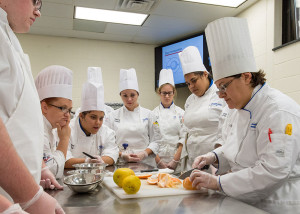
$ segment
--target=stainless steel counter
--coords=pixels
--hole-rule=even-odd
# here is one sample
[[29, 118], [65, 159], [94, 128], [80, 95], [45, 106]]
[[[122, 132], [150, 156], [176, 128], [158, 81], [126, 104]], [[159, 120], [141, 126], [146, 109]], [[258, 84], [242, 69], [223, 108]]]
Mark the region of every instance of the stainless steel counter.
[[[67, 214], [86, 214], [105, 213], [109, 214], [113, 213], [147, 214], [172, 213], [176, 213], [180, 214], [184, 213], [188, 214], [189, 213], [193, 214], [200, 213], [211, 213], [218, 214], [216, 213], [229, 214], [265, 214], [267, 212], [231, 198], [214, 191], [210, 191], [206, 194], [197, 194], [176, 196], [158, 197], [152, 198], [130, 199], [122, 200], [120, 199], [101, 184], [94, 192], [82, 194], [72, 192], [68, 187], [64, 185], [64, 191], [48, 191], [48, 193], [58, 200]], [[141, 166], [134, 164], [129, 167], [135, 170], [146, 169], [150, 167]], [[113, 171], [115, 167], [108, 167], [108, 171]]]

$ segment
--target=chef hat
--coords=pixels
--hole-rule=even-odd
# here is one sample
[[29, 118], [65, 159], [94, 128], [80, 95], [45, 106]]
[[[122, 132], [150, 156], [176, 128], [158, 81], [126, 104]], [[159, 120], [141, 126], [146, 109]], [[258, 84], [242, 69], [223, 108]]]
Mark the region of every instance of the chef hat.
[[119, 90], [120, 92], [127, 89], [132, 89], [137, 91], [138, 93], [139, 91], [138, 83], [137, 79], [136, 72], [134, 68], [131, 68], [127, 70], [125, 69], [121, 69], [120, 71], [120, 75]]
[[89, 111], [104, 111], [105, 107], [104, 100], [104, 90], [102, 76], [101, 68], [99, 67], [88, 67], [87, 76], [88, 74], [88, 79], [86, 83], [84, 84], [82, 94], [82, 103], [80, 112]]
[[159, 87], [163, 85], [164, 84], [168, 83], [174, 86], [175, 86], [174, 82], [173, 73], [171, 69], [163, 69], [160, 71], [159, 80]]
[[72, 71], [69, 69], [63, 66], [56, 65], [52, 65], [45, 68], [39, 73], [35, 80], [35, 84], [37, 89], [40, 100], [41, 101], [47, 98], [57, 97], [60, 98], [65, 98], [71, 100], [72, 100]]
[[225, 17], [209, 23], [205, 31], [212, 67], [214, 81], [230, 76], [247, 72], [257, 72], [257, 70], [253, 53], [251, 41], [247, 23], [246, 19], [230, 17]]
[[206, 71], [207, 73], [207, 70], [204, 65], [200, 54], [198, 48], [194, 46], [187, 46], [180, 54], [179, 52], [179, 57], [184, 75], [189, 73], [201, 71]]

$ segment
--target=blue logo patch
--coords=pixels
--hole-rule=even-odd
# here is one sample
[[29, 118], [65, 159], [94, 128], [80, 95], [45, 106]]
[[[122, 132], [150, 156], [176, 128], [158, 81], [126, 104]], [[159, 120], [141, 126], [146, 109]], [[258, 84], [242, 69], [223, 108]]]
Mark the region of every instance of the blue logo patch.
[[250, 127], [255, 129], [257, 125], [257, 123], [251, 123]]
[[141, 119], [143, 120], [143, 122], [148, 121], [148, 118]]

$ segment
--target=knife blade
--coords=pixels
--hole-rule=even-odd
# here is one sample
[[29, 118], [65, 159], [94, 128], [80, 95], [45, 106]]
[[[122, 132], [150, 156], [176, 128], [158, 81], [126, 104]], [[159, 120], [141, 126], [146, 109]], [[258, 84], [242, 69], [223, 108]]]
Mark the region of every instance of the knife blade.
[[[193, 169], [183, 172], [179, 177], [179, 179], [183, 179], [182, 180], [188, 177], [189, 177], [193, 170], [197, 169], [198, 168], [193, 168]], [[205, 170], [209, 169], [209, 165], [205, 165], [202, 169], [201, 167], [201, 170]]]
[[82, 153], [92, 159], [98, 159], [93, 156], [87, 153], [83, 152]]
[[152, 169], [140, 170], [141, 173], [145, 172], [149, 172], [160, 171], [156, 168]]

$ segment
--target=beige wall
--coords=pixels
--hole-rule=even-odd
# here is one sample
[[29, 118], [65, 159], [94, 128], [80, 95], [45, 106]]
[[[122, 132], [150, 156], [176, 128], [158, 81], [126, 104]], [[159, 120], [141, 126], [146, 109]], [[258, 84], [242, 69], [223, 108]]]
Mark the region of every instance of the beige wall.
[[29, 54], [31, 62], [34, 78], [40, 70], [47, 66], [55, 64], [66, 66], [73, 71], [73, 105], [75, 109], [80, 106], [82, 85], [87, 80], [87, 66], [98, 66], [102, 68], [104, 86], [105, 90], [105, 102], [122, 102], [119, 95], [119, 72], [121, 67], [127, 69], [132, 67], [136, 69], [139, 83], [140, 94], [139, 103], [144, 107], [151, 109], [158, 105], [159, 101], [154, 90], [154, 46], [137, 44], [114, 42], [58, 37], [31, 35], [18, 35], [20, 41], [25, 53]]
[[237, 16], [240, 17], [247, 18], [248, 22], [256, 60], [258, 68], [264, 69], [267, 75], [267, 82], [273, 87], [288, 95], [300, 104], [300, 42], [295, 43], [274, 51], [271, 50], [278, 45], [278, 41], [281, 42], [281, 24], [280, 20], [281, 12], [281, 0], [260, 0], [250, 8]]

